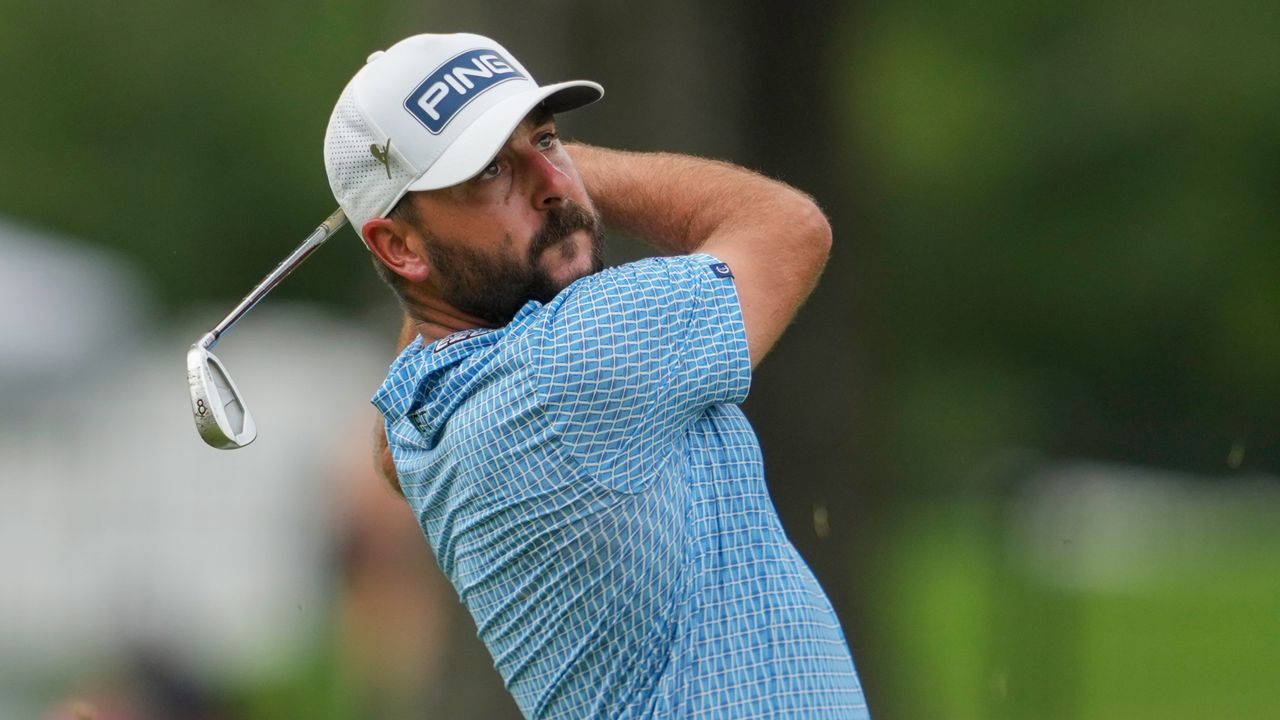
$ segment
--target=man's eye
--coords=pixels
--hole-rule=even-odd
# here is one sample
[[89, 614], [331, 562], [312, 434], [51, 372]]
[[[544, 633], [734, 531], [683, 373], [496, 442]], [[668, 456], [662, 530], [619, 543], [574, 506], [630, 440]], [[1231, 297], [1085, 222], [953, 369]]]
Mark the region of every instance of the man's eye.
[[501, 171], [501, 167], [498, 161], [495, 161], [489, 164], [478, 176], [481, 179], [491, 179], [497, 177]]
[[557, 135], [553, 132], [549, 132], [539, 137], [537, 145], [542, 150], [547, 150], [553, 147], [557, 143], [558, 139]]

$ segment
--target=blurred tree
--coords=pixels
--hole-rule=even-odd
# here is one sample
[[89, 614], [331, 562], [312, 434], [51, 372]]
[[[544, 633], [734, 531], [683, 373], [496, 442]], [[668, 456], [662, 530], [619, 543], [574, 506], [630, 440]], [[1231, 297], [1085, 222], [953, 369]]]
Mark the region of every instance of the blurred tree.
[[1182, 3], [1152, 14], [1132, 6], [989, 5], [980, 13], [965, 5], [879, 7], [846, 32], [864, 39], [844, 78], [848, 148], [864, 148], [869, 172], [893, 196], [871, 208], [887, 242], [883, 270], [894, 286], [883, 307], [896, 343], [887, 348], [896, 407], [883, 440], [913, 483], [962, 482], [993, 446], [1016, 445], [1046, 451], [1221, 472], [1234, 438], [1245, 441], [1255, 469], [1280, 469], [1280, 444], [1274, 442], [1280, 383], [1272, 369], [1280, 359], [1280, 324], [1271, 320], [1280, 304], [1276, 162], [1280, 47], [1266, 29], [1264, 3], [1243, 3], [1230, 13]]
[[[1277, 14], [1266, 3], [1245, 0], [1228, 6], [1007, 3], [878, 4], [846, 9], [834, 37], [841, 136], [833, 146], [868, 179], [861, 202], [875, 254], [876, 295], [862, 339], [876, 354], [873, 417], [864, 440], [873, 453], [876, 486], [892, 493], [882, 545], [891, 554], [875, 601], [871, 658], [893, 666], [882, 708], [900, 716], [930, 716], [930, 700], [911, 696], [912, 667], [955, 649], [942, 673], [976, 672], [962, 683], [975, 702], [973, 715], [945, 702], [934, 707], [947, 717], [1132, 717], [1140, 696], [1171, 693], [1177, 674], [1155, 673], [1113, 695], [1082, 696], [1106, 681], [1086, 671], [1091, 661], [1079, 643], [1100, 600], [1034, 586], [1004, 563], [1004, 489], [1041, 458], [1081, 457], [1201, 472], [1207, 478], [1280, 470], [1280, 381], [1274, 370], [1280, 363], [1280, 251], [1275, 191], [1280, 185], [1280, 86]], [[946, 530], [929, 548], [972, 572], [966, 585], [955, 572], [907, 549], [933, 525]], [[1158, 666], [1174, 647], [1146, 638], [1125, 656], [1128, 663]], [[911, 632], [951, 609], [952, 601], [978, 613], [952, 615], [912, 652], [905, 652]], [[1153, 613], [1198, 606], [1184, 594], [1150, 600]], [[1260, 687], [1241, 706], [1276, 708], [1275, 695]], [[1184, 701], [1216, 692], [1206, 686], [1178, 696]], [[909, 586], [893, 582], [899, 573], [917, 577]]]

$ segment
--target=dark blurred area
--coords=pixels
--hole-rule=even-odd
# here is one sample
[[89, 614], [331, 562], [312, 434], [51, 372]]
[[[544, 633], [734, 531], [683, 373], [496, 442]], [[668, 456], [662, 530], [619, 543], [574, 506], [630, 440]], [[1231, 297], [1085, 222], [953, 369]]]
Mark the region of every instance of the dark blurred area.
[[[338, 93], [370, 52], [416, 32], [474, 31], [499, 39], [543, 82], [588, 77], [606, 86], [605, 101], [561, 119], [562, 133], [597, 145], [711, 155], [752, 167], [811, 193], [829, 214], [837, 239], [824, 279], [780, 346], [758, 370], [746, 409], [761, 436], [772, 494], [788, 531], [838, 608], [876, 718], [1259, 718], [1280, 716], [1280, 115], [1280, 10], [1264, 2], [1134, 4], [737, 2], [407, 2], [66, 4], [11, 0], [0, 5], [0, 83], [6, 98], [0, 142], [0, 279], [6, 279], [0, 350], [0, 535], [12, 584], [0, 587], [0, 714], [62, 718], [511, 717], [516, 711], [405, 509], [371, 473], [367, 400], [392, 357], [398, 310], [347, 229], [271, 295], [280, 316], [234, 334], [226, 352], [249, 366], [274, 339], [284, 367], [321, 366], [317, 377], [350, 390], [322, 411], [288, 410], [305, 391], [282, 386], [274, 421], [243, 461], [204, 447], [186, 424], [180, 354], [334, 208], [320, 153], [325, 126]], [[166, 590], [181, 567], [228, 573], [261, 557], [263, 545], [224, 543], [222, 525], [259, 528], [298, 580], [270, 586], [237, 574], [241, 595]], [[57, 332], [120, 303], [64, 270], [71, 255], [125, 268], [107, 283], [135, 303], [123, 329], [88, 344], [91, 329]], [[63, 579], [81, 544], [133, 532], [118, 552], [147, 561], [76, 586]], [[156, 607], [85, 601], [71, 622], [48, 597], [90, 597], [130, 583], [155, 587]], [[263, 640], [255, 645], [186, 630], [204, 616]], [[135, 408], [125, 445], [103, 408]], [[186, 533], [205, 533], [180, 556], [152, 556]], [[614, 263], [640, 256], [643, 248], [620, 238], [609, 251]], [[141, 524], [112, 521], [111, 499], [140, 512]], [[77, 522], [63, 499], [101, 493]], [[63, 256], [23, 265], [58, 239]], [[76, 414], [86, 386], [99, 415]], [[248, 608], [277, 612], [255, 626]]]

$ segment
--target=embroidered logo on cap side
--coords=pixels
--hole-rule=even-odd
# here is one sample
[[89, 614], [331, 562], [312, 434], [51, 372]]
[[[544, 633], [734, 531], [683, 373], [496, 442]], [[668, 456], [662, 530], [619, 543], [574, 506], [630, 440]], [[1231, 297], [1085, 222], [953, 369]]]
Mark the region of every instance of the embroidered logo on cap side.
[[439, 134], [459, 112], [477, 96], [497, 85], [508, 80], [527, 79], [513, 64], [492, 49], [477, 49], [464, 52], [448, 60], [436, 69], [409, 94], [403, 105], [431, 134]]
[[385, 146], [380, 146], [375, 143], [370, 145], [370, 151], [374, 158], [385, 167], [388, 179], [391, 179], [389, 150], [391, 141], [389, 137]]

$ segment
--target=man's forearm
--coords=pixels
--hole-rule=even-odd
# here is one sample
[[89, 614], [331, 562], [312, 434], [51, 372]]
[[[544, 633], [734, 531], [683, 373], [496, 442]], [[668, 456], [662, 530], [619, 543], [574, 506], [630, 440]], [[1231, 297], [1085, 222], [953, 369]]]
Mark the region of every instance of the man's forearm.
[[665, 254], [686, 254], [703, 250], [731, 267], [745, 324], [753, 366], [759, 362], [779, 338], [816, 283], [830, 251], [833, 233], [823, 213], [809, 196], [782, 183], [730, 164], [679, 155], [630, 153], [572, 144], [570, 151], [587, 190], [608, 227], [645, 239]]
[[608, 227], [649, 242], [664, 254], [685, 254], [697, 251], [712, 234], [731, 225], [759, 228], [787, 222], [789, 209], [799, 201], [808, 202], [809, 198], [800, 191], [741, 167], [719, 161], [668, 153], [636, 153], [576, 144], [568, 147], [587, 189]]

